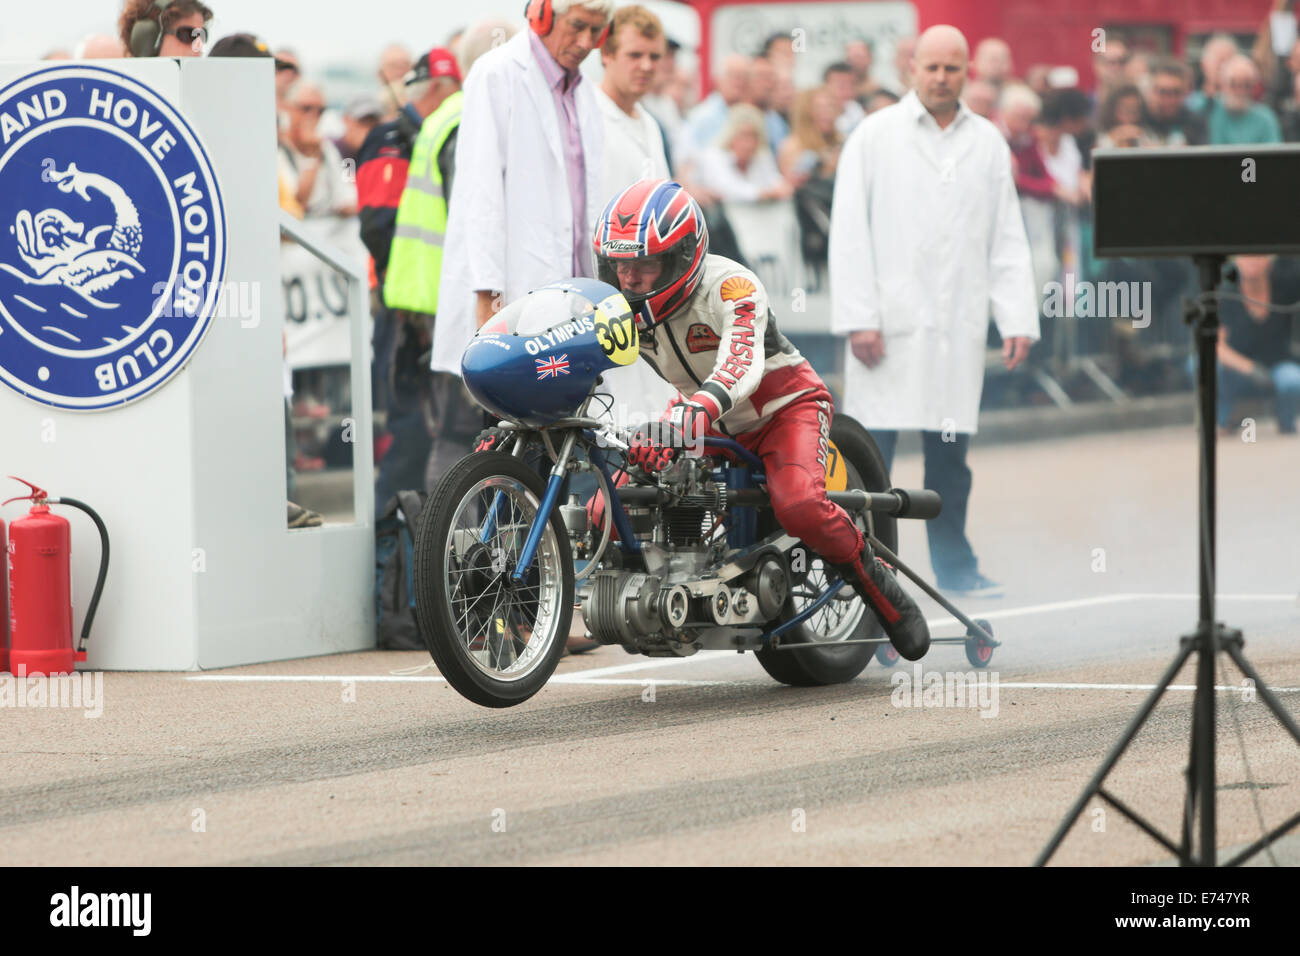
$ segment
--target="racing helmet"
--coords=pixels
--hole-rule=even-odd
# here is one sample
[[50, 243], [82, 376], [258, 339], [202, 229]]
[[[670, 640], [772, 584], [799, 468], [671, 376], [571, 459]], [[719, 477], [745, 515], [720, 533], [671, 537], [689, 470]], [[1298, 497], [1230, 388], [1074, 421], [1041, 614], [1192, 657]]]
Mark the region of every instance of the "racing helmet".
[[[593, 239], [598, 279], [620, 289], [634, 312], [641, 316], [642, 324], [652, 326], [670, 318], [685, 305], [700, 283], [708, 250], [708, 234], [703, 213], [698, 204], [680, 184], [669, 180], [642, 180], [626, 188], [609, 202], [597, 221]], [[645, 294], [622, 291], [615, 267], [618, 262], [635, 259], [662, 261], [663, 269], [653, 289]]]

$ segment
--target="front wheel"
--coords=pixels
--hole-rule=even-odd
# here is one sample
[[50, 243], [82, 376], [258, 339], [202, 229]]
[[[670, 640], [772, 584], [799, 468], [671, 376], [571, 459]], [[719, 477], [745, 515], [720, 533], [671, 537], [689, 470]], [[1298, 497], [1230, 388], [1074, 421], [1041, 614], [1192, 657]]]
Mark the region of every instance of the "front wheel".
[[432, 493], [414, 541], [416, 614], [418, 627], [442, 676], [464, 697], [486, 707], [508, 707], [525, 701], [544, 686], [564, 652], [573, 609], [574, 577], [569, 540], [557, 510], [549, 518], [529, 572], [517, 583], [513, 576], [546, 487], [540, 476], [517, 458], [496, 452], [479, 452], [464, 459], [447, 472]]
[[[807, 620], [781, 637], [788, 643], [823, 643], [829, 646], [806, 650], [760, 649], [755, 653], [762, 667], [777, 681], [796, 686], [813, 686], [847, 682], [855, 678], [867, 666], [878, 645], [864, 644], [833, 645], [839, 641], [884, 638], [883, 630], [874, 616], [845, 582], [837, 596]], [[889, 473], [871, 435], [855, 419], [836, 413], [830, 432], [831, 441], [848, 464], [848, 488], [877, 492], [890, 490]], [[780, 617], [786, 621], [811, 604], [829, 585], [834, 575], [818, 557], [811, 561], [806, 575], [796, 581]], [[857, 520], [865, 536], [872, 533], [889, 548], [897, 552], [897, 525], [894, 517], [867, 512]]]

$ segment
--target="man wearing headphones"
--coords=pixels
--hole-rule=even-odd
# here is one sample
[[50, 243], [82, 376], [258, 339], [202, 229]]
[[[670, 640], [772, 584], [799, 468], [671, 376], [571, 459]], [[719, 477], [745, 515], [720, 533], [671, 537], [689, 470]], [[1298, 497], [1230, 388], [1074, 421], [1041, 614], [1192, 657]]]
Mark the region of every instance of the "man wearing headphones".
[[[604, 122], [592, 88], [578, 70], [582, 62], [604, 42], [614, 11], [614, 0], [531, 0], [525, 10], [529, 28], [483, 54], [466, 74], [462, 114], [455, 154], [455, 176], [450, 197], [431, 361], [434, 373], [449, 373], [438, 393], [474, 405], [460, 382], [462, 352], [477, 331], [498, 309], [535, 289], [560, 278], [595, 275], [590, 235], [597, 216], [608, 197], [602, 195]], [[432, 489], [445, 468], [471, 450], [474, 431], [435, 434], [425, 484]], [[448, 419], [441, 409], [433, 409], [440, 422]]]
[[213, 11], [198, 0], [127, 0], [119, 19], [119, 36], [132, 57], [196, 57], [201, 55], [207, 39], [207, 25], [213, 18]]
[[475, 331], [506, 303], [558, 277], [594, 275], [588, 235], [604, 200], [601, 191], [603, 126], [590, 83], [584, 83], [578, 66], [603, 40], [613, 14], [613, 0], [533, 0], [526, 8], [530, 28], [482, 56], [466, 79], [464, 113], [457, 145], [455, 193], [452, 197], [432, 368], [460, 375], [460, 355]]

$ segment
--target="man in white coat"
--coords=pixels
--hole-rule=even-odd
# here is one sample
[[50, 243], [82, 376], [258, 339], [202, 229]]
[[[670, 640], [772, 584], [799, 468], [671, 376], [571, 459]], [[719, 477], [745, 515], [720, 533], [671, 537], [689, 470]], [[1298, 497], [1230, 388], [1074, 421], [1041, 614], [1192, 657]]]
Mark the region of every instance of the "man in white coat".
[[579, 73], [580, 64], [601, 42], [613, 12], [613, 0], [551, 0], [529, 4], [529, 27], [475, 61], [466, 78], [439, 294], [439, 311], [434, 324], [431, 366], [435, 374], [435, 395], [445, 395], [456, 409], [435, 410], [434, 448], [426, 477], [427, 486], [464, 454], [483, 421], [462, 387], [438, 389], [439, 374], [460, 376], [462, 352], [479, 327], [504, 305], [551, 281], [574, 276], [595, 276], [590, 237], [602, 205], [602, 120], [591, 86]]
[[[600, 53], [605, 73], [595, 95], [604, 121], [602, 203], [607, 203], [636, 181], [666, 179], [670, 177], [660, 125], [639, 102], [651, 88], [660, 61], [666, 53], [666, 37], [658, 17], [643, 6], [631, 5], [619, 8], [612, 21], [610, 33]], [[628, 428], [658, 417], [678, 393], [642, 360], [604, 373], [604, 387], [613, 396], [612, 416], [615, 422]]]
[[913, 61], [913, 89], [898, 103], [878, 111], [860, 123], [844, 146], [838, 170], [831, 223], [829, 257], [833, 331], [847, 334], [844, 411], [870, 429], [890, 466], [899, 429], [922, 430], [925, 461], [924, 485], [943, 495], [943, 514], [927, 524], [931, 561], [939, 587], [960, 596], [995, 596], [1000, 588], [981, 573], [965, 532], [966, 507], [972, 481], [965, 455], [976, 427], [983, 381], [987, 324], [991, 312], [1003, 340], [1003, 361], [1008, 370], [1020, 364], [1039, 335], [1038, 312], [1029, 248], [1014, 185], [1009, 148], [997, 128], [959, 102], [969, 55], [966, 39], [952, 26], [934, 26], [918, 38]]

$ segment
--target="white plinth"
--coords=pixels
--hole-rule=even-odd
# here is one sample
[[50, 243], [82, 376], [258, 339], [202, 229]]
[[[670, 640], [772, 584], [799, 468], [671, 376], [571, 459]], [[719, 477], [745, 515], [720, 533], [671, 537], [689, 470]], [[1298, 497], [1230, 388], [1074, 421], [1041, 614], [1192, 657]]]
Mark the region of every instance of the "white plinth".
[[[273, 64], [269, 60], [205, 59], [94, 61], [143, 82], [175, 107], [197, 132], [212, 162], [226, 206], [227, 281], [256, 290], [261, 314], [243, 318], [223, 308], [187, 366], [159, 389], [120, 409], [72, 413], [36, 403], [0, 385], [0, 475], [14, 474], [94, 506], [109, 528], [113, 552], [107, 583], [88, 646], [89, 669], [176, 670], [218, 667], [373, 647], [373, 482], [368, 343], [364, 340], [361, 293], [353, 309], [353, 383], [355, 524], [291, 531], [285, 528], [285, 440]], [[54, 507], [72, 522], [74, 630], [79, 633], [94, 581], [100, 549], [93, 525], [77, 511]], [[0, 64], [0, 85], [51, 64]], [[0, 499], [21, 493], [21, 486], [0, 477]], [[6, 523], [21, 517], [26, 509], [15, 503], [2, 511]]]

